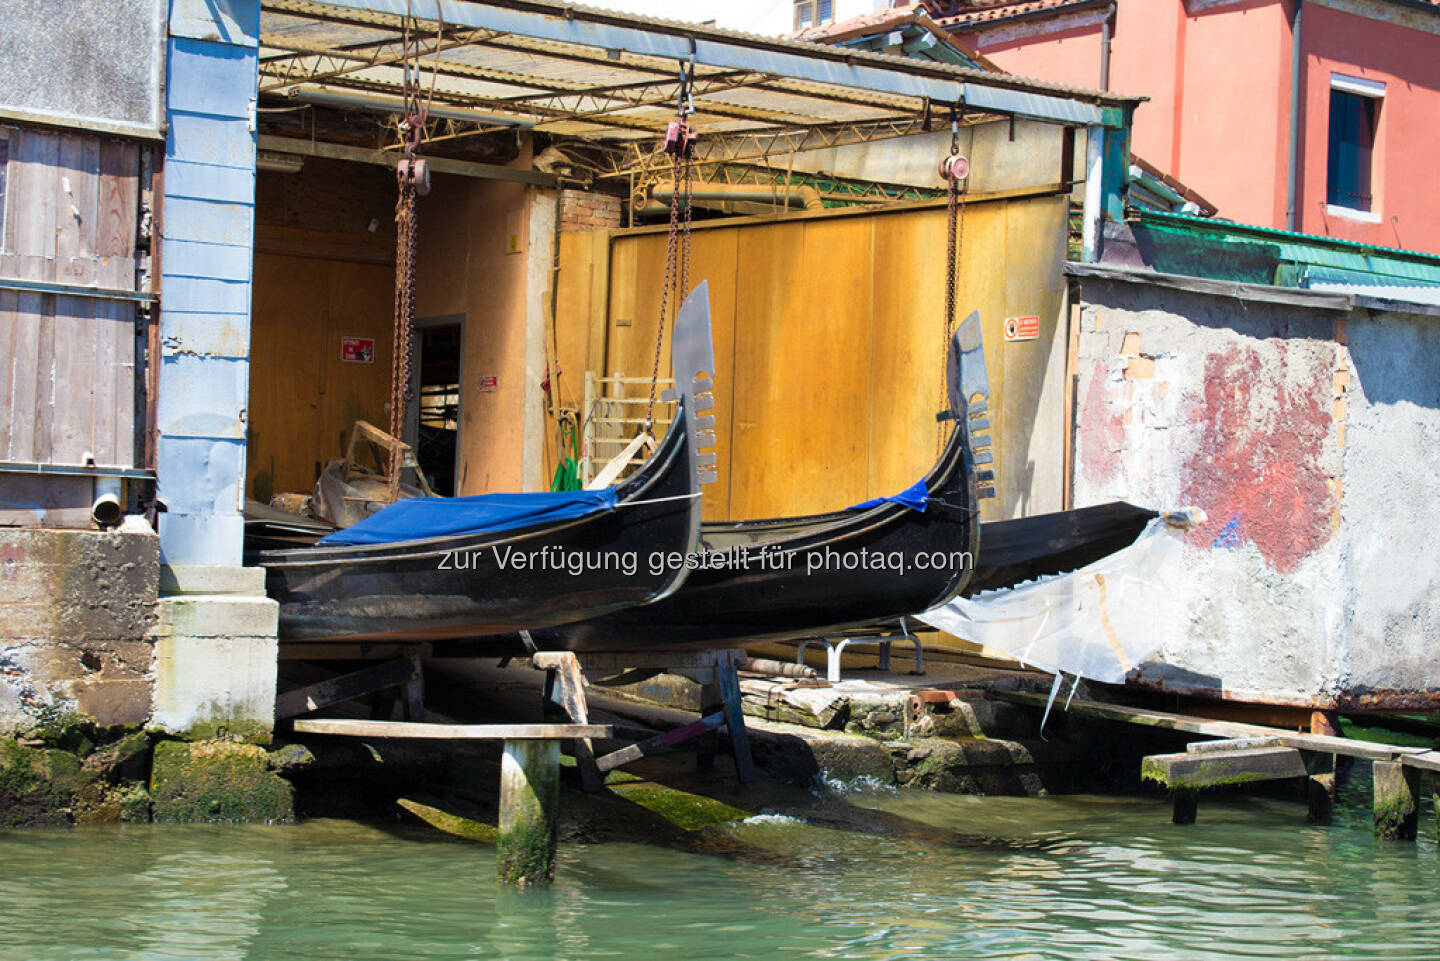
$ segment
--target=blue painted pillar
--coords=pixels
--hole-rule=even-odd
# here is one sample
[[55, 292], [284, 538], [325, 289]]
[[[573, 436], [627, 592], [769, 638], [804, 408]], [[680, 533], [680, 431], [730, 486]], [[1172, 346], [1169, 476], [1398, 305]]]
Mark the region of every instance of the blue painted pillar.
[[161, 366], [159, 375], [157, 469], [158, 497], [167, 509], [160, 517], [162, 561], [174, 565], [240, 565], [241, 559], [253, 260], [259, 0], [170, 0], [165, 117], [168, 127], [161, 212]]

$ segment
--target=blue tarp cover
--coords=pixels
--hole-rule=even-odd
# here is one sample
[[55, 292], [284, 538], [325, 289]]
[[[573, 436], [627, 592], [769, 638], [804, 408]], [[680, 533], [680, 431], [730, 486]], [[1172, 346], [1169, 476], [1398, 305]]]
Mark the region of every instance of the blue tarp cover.
[[356, 524], [328, 535], [317, 543], [323, 546], [377, 544], [453, 535], [511, 530], [548, 522], [567, 520], [616, 507], [617, 501], [616, 488], [610, 487], [599, 490], [525, 493], [498, 493], [452, 498], [412, 498], [398, 501]]
[[909, 488], [895, 495], [875, 498], [851, 506], [848, 510], [857, 510], [877, 507], [887, 502], [898, 503], [917, 511], [925, 512], [928, 501], [928, 488], [926, 482], [922, 479]]

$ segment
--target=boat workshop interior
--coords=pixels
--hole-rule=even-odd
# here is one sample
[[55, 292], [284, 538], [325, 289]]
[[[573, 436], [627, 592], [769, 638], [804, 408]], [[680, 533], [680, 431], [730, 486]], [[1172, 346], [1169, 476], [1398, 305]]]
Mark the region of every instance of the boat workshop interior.
[[[960, 320], [976, 312], [988, 410], [972, 511], [984, 526], [1128, 500], [1130, 539], [1156, 521], [1109, 590], [1168, 609], [1165, 625], [1134, 622], [1147, 647], [1131, 651], [1102, 612], [1095, 629], [1122, 669], [1111, 698], [1139, 723], [1239, 737], [1334, 738], [1342, 710], [1432, 712], [1440, 703], [1435, 565], [1420, 511], [1440, 477], [1434, 306], [1160, 273], [1131, 256], [1129, 126], [1139, 98], [1015, 77], [985, 65], [767, 38], [538, 0], [116, 0], [110, 33], [85, 17], [44, 27], [76, 40], [33, 55], [66, 79], [65, 89], [0, 89], [5, 424], [0, 424], [0, 729], [137, 729], [166, 745], [229, 744], [265, 777], [272, 740], [361, 695], [403, 691], [374, 723], [423, 723], [422, 684], [440, 696], [459, 676], [430, 677], [423, 632], [358, 634], [339, 659], [321, 652], [325, 633], [290, 637], [247, 530], [277, 538], [381, 493], [322, 492], [326, 472], [358, 470], [383, 488], [402, 461], [440, 498], [584, 487], [614, 462], [621, 482], [643, 470], [636, 430], [706, 413], [700, 517], [710, 525], [829, 513], [908, 489], [979, 416], [954, 402], [946, 364]], [[917, 629], [933, 672], [948, 654], [1012, 678], [1008, 710], [1060, 712], [1085, 670], [912, 622], [886, 634], [905, 658]], [[719, 690], [736, 674], [735, 648], [795, 679], [858, 664], [820, 624], [809, 671], [797, 666], [796, 636], [675, 652], [671, 664]], [[702, 410], [670, 350], [679, 303], [704, 284], [712, 355]], [[907, 724], [964, 698], [919, 676], [906, 681], [897, 718], [849, 707], [858, 724]], [[740, 766], [739, 691], [697, 695]], [[487, 735], [516, 743], [609, 738], [571, 709], [569, 724]], [[511, 645], [485, 657], [546, 659], [522, 621], [492, 621]], [[1385, 752], [1405, 788], [1435, 757]], [[1261, 744], [1271, 752], [1342, 753], [1328, 740]], [[104, 52], [114, 76], [49, 60]], [[1403, 584], [1377, 566], [1396, 551], [1410, 558]], [[607, 648], [614, 666], [665, 667], [653, 652], [627, 659]], [[528, 777], [545, 766], [515, 747]]]

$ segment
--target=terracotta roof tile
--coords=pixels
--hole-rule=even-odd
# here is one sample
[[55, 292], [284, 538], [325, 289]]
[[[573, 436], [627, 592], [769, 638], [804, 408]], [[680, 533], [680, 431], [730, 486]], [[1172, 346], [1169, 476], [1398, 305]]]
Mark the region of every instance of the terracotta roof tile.
[[949, 27], [963, 27], [1011, 17], [1091, 3], [1096, 0], [997, 0], [997, 2], [971, 4], [975, 9], [960, 13], [935, 18], [938, 24]]

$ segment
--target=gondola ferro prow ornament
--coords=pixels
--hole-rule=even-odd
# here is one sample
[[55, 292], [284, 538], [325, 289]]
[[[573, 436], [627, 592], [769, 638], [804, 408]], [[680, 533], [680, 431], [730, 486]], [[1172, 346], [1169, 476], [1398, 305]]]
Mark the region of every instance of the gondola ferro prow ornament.
[[679, 309], [672, 338], [671, 363], [675, 386], [663, 392], [662, 399], [667, 402], [683, 401], [682, 407], [691, 441], [691, 455], [695, 458], [696, 472], [700, 485], [717, 481], [716, 421], [714, 413], [700, 415], [715, 408], [714, 387], [715, 362], [710, 326], [708, 295], [708, 281], [701, 281]]
[[991, 439], [988, 405], [990, 392], [979, 310], [974, 310], [957, 329], [948, 349], [947, 360], [947, 386], [951, 415], [960, 420], [960, 427], [966, 431], [973, 463], [977, 466], [976, 479], [979, 499], [997, 497], [993, 447]]

